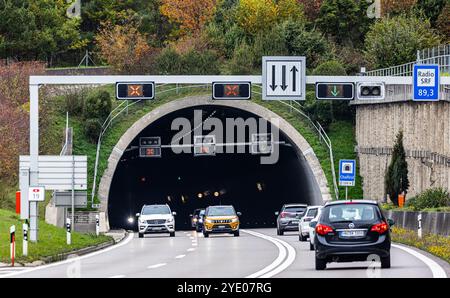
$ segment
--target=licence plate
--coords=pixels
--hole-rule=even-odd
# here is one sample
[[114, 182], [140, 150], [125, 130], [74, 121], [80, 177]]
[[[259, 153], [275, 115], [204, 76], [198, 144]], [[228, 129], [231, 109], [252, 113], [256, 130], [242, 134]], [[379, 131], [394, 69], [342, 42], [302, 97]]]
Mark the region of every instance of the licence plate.
[[153, 227], [152, 230], [162, 230], [162, 227]]
[[347, 231], [341, 231], [340, 234], [341, 237], [361, 237], [365, 236], [365, 231], [361, 230], [351, 230]]
[[300, 222], [297, 220], [295, 220], [290, 222], [293, 224], [297, 224]]
[[225, 229], [225, 226], [218, 226], [218, 229]]

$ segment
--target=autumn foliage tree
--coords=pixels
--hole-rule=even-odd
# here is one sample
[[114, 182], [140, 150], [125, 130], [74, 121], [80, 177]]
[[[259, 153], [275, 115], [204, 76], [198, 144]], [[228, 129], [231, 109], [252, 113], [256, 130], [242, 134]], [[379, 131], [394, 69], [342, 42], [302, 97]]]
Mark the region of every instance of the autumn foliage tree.
[[160, 6], [160, 10], [163, 15], [167, 17], [170, 22], [178, 24], [180, 28], [180, 35], [198, 35], [208, 21], [211, 20], [215, 13], [215, 9], [217, 0], [162, 0], [162, 5]]
[[[0, 164], [0, 179], [4, 181], [12, 182], [16, 180], [18, 169], [18, 155], [28, 153], [28, 134], [29, 128], [27, 119], [29, 118], [29, 90], [28, 85], [30, 75], [38, 75], [44, 73], [44, 63], [34, 62], [23, 62], [0, 66]], [[44, 111], [40, 116], [45, 118]]]
[[158, 51], [147, 44], [147, 36], [139, 32], [136, 24], [130, 22], [122, 25], [113, 25], [110, 23], [105, 23], [100, 31], [95, 38], [99, 50], [99, 54], [107, 63], [113, 67], [114, 71], [118, 73], [129, 74], [137, 73], [138, 74], [148, 73], [154, 61], [154, 57]]

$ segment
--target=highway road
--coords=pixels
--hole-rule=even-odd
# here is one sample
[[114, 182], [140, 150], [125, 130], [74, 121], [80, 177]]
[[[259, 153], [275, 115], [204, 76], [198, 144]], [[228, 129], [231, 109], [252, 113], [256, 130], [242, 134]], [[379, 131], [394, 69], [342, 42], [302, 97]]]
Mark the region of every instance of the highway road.
[[132, 233], [118, 244], [101, 251], [59, 262], [34, 268], [23, 268], [0, 272], [0, 277], [49, 278], [79, 277], [84, 278], [112, 278], [153, 277], [157, 278], [196, 277], [202, 278], [227, 277], [233, 278], [250, 277], [339, 277], [446, 277], [449, 271], [449, 265], [425, 254], [395, 244], [391, 251], [392, 269], [368, 269], [370, 262], [340, 263], [330, 263], [325, 271], [315, 271], [314, 266], [314, 252], [309, 250], [309, 242], [299, 242], [297, 233], [287, 233], [283, 236], [276, 236], [276, 229], [256, 229], [252, 230], [241, 230], [241, 237], [235, 237], [231, 235], [213, 235], [205, 239], [202, 234], [191, 231], [178, 231], [176, 237], [171, 238], [167, 235], [148, 235], [142, 240]]

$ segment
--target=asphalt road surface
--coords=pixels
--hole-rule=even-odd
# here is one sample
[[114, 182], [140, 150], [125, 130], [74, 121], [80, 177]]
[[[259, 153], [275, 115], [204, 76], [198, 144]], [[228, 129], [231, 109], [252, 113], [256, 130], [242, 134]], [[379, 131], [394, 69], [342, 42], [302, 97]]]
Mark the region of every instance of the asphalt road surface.
[[242, 230], [240, 238], [229, 235], [212, 235], [208, 238], [204, 238], [201, 233], [190, 231], [178, 231], [176, 237], [171, 238], [167, 235], [148, 235], [140, 240], [136, 234], [131, 234], [118, 244], [98, 252], [35, 268], [25, 268], [9, 269], [2, 273], [0, 269], [0, 277], [52, 278], [77, 277], [114, 278], [149, 277], [157, 278], [196, 277], [202, 278], [225, 277], [235, 278], [248, 277], [339, 277], [448, 277], [448, 264], [426, 254], [403, 246], [394, 245], [391, 250], [392, 267], [388, 269], [378, 269], [376, 264], [368, 262], [340, 263], [328, 263], [326, 271], [315, 271], [314, 266], [314, 252], [309, 250], [309, 242], [299, 242], [297, 233], [288, 233], [284, 236], [276, 236], [276, 229], [255, 229], [253, 230]]

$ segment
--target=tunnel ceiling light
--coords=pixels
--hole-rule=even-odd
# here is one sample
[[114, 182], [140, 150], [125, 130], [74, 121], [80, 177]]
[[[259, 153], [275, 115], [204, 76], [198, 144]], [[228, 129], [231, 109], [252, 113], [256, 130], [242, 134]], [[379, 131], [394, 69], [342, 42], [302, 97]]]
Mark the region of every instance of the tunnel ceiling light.
[[203, 198], [203, 193], [198, 193], [197, 197], [199, 198]]
[[215, 197], [217, 197], [221, 194], [219, 192], [215, 191], [214, 194]]

